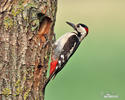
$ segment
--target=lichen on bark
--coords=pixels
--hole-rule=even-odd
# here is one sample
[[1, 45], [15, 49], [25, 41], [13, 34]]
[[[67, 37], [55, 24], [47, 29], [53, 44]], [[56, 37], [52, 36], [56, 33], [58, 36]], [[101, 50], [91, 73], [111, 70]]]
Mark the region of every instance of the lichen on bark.
[[50, 43], [45, 43], [49, 40], [51, 43], [53, 36], [54, 27], [56, 16], [57, 4], [57, 0], [1, 0], [0, 3], [0, 56], [0, 100], [43, 100], [44, 98], [43, 92], [42, 89], [44, 84], [46, 80], [46, 73], [48, 68], [49, 54], [50, 56], [51, 47]]

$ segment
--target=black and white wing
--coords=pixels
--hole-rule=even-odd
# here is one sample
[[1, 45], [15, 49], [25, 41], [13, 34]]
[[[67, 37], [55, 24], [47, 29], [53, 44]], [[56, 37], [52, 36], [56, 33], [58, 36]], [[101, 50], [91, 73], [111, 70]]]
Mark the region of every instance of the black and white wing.
[[73, 34], [75, 35], [71, 35], [68, 39], [64, 46], [63, 47], [63, 48], [59, 56], [58, 62], [58, 66], [59, 68], [57, 70], [55, 75], [62, 69], [67, 62], [77, 49], [80, 43], [79, 39], [78, 39], [77, 35]]

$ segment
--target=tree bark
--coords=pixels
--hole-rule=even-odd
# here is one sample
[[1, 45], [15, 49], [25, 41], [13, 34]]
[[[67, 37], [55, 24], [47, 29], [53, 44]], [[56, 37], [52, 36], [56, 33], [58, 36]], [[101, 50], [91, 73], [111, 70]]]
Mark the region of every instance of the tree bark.
[[57, 1], [58, 0], [0, 0], [0, 100], [44, 100], [43, 88], [46, 80], [47, 80], [46, 73], [47, 75], [48, 64], [49, 58], [51, 51], [51, 44], [53, 37], [54, 26], [56, 17]]

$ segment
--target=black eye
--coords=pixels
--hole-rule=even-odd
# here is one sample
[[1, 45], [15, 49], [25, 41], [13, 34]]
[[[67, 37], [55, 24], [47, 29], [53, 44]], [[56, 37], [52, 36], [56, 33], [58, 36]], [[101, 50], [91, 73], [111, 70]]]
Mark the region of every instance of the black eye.
[[80, 26], [81, 25], [77, 25], [78, 29]]

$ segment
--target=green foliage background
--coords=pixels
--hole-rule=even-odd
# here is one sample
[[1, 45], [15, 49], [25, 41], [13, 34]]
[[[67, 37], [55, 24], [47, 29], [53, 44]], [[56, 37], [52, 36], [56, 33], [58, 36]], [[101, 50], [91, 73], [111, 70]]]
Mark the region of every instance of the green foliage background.
[[[71, 27], [64, 23], [68, 21], [78, 24], [76, 23], [82, 23], [86, 24], [89, 28], [89, 33], [87, 37], [83, 41], [78, 49], [67, 64], [65, 68], [57, 75], [55, 79], [50, 82], [47, 87], [46, 90], [45, 100], [125, 100], [125, 0], [58, 0], [58, 4], [57, 17], [55, 29], [56, 34], [57, 38], [61, 36], [63, 34], [67, 32], [73, 31]], [[105, 93], [106, 94], [110, 94], [119, 96], [119, 98], [104, 98]]]

